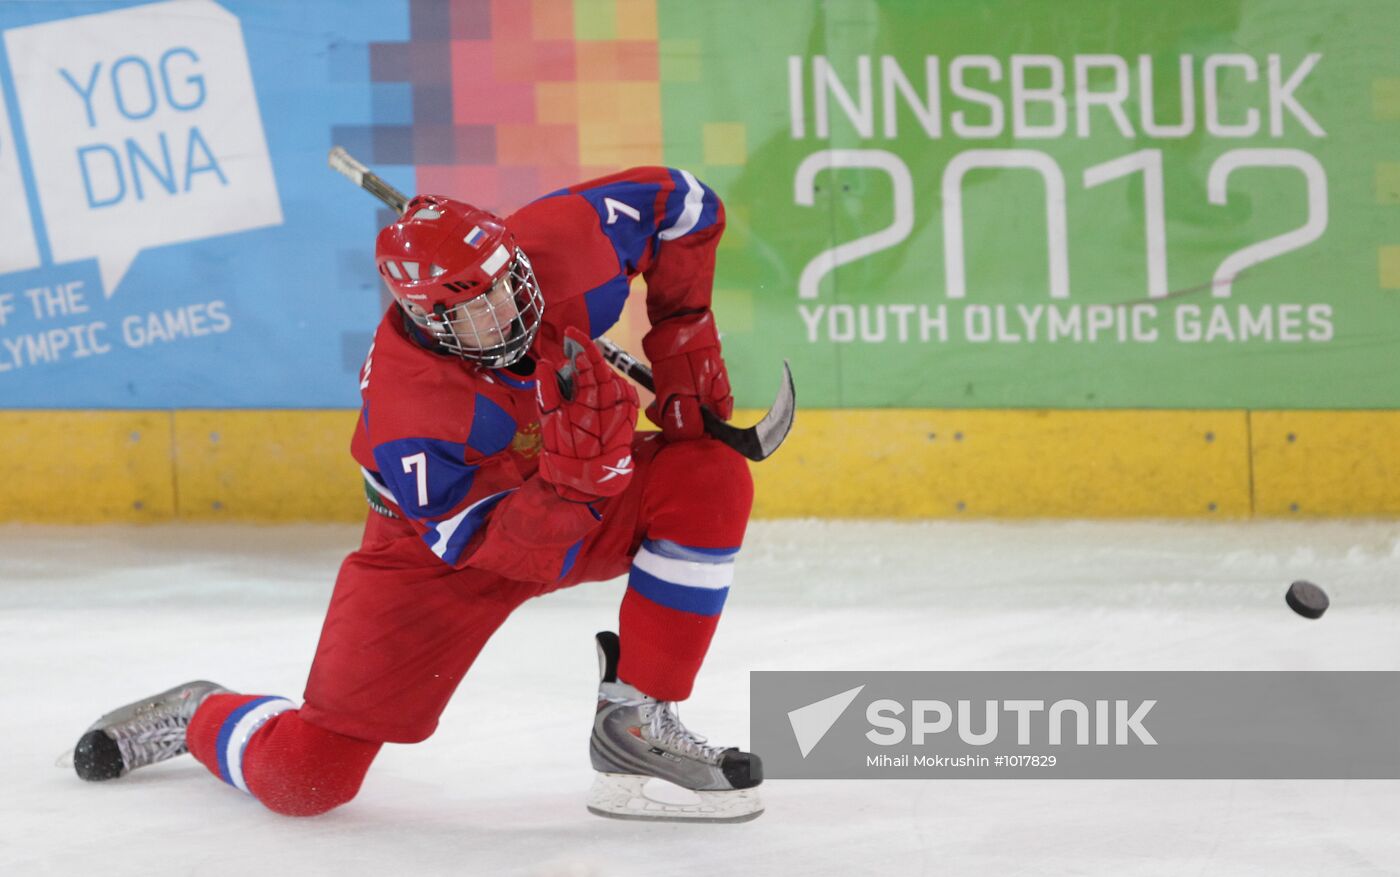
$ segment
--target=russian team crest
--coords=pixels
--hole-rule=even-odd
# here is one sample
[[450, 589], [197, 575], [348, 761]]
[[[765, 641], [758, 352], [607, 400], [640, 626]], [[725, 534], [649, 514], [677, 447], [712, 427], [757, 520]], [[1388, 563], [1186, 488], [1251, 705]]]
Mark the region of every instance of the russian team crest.
[[539, 455], [542, 445], [542, 439], [540, 433], [540, 425], [537, 421], [520, 427], [511, 441], [511, 451], [527, 459], [531, 459]]

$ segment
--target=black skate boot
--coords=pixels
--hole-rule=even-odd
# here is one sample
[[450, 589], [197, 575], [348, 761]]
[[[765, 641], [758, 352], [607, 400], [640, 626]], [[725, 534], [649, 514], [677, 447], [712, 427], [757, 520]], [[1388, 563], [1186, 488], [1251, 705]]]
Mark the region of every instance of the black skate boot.
[[124, 775], [135, 769], [170, 759], [187, 752], [185, 731], [200, 703], [210, 694], [224, 693], [228, 690], [209, 681], [193, 681], [120, 708], [100, 718], [81, 737], [73, 753], [73, 765], [78, 776], [87, 781], [110, 780]]
[[[756, 788], [762, 781], [761, 760], [754, 754], [707, 744], [705, 738], [690, 731], [680, 722], [673, 702], [655, 700], [616, 678], [620, 642], [614, 633], [604, 632], [597, 635], [601, 680], [589, 753], [596, 773], [587, 808], [597, 815], [614, 818], [693, 822], [742, 822], [756, 818], [764, 811]], [[654, 782], [659, 778], [672, 786]]]

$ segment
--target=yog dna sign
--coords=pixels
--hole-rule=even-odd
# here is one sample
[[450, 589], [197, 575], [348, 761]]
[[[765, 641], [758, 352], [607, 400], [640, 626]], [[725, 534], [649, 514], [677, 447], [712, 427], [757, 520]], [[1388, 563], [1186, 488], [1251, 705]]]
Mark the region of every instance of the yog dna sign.
[[[280, 224], [283, 219], [239, 20], [212, 0], [160, 3], [9, 29], [4, 34], [42, 226], [55, 264], [96, 258], [105, 298], [110, 298], [142, 249]], [[40, 267], [41, 259], [13, 135], [5, 124], [9, 109], [0, 105], [0, 235], [7, 243], [0, 255], [0, 274]]]

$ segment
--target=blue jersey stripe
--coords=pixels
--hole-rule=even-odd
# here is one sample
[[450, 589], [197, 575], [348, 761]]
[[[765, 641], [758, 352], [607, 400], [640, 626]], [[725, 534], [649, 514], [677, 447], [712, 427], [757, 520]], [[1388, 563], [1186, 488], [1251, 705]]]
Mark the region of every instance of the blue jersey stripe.
[[684, 235], [700, 231], [714, 224], [718, 218], [719, 200], [715, 193], [708, 187], [691, 176], [699, 190], [701, 198], [699, 213], [692, 225], [686, 217], [687, 199], [691, 194], [691, 182], [677, 169], [667, 169], [674, 186], [673, 190], [667, 197], [664, 216], [660, 222], [658, 233], [669, 232], [673, 235], [678, 231], [684, 230]]
[[567, 189], [556, 190], [536, 200], [575, 195], [587, 201], [599, 217], [599, 228], [612, 246], [622, 273], [635, 274], [650, 246], [653, 253], [664, 241], [708, 228], [718, 220], [720, 202], [714, 191], [691, 175], [668, 167], [665, 171], [671, 183], [671, 190], [665, 197], [661, 215], [657, 215], [657, 201], [663, 190], [663, 183], [654, 181], [616, 180], [572, 192]]
[[661, 184], [626, 181], [617, 181], [602, 186], [581, 190], [577, 194], [588, 202], [599, 216], [600, 229], [611, 244], [617, 257], [620, 271], [634, 274], [659, 227], [654, 206], [661, 189]]
[[582, 538], [571, 546], [565, 556], [558, 578], [562, 579], [572, 570], [584, 541]]
[[466, 444], [484, 456], [490, 456], [504, 450], [509, 447], [516, 433], [516, 421], [505, 409], [484, 395], [476, 395], [472, 423]]
[[[466, 546], [478, 529], [486, 523], [486, 518], [498, 503], [515, 490], [512, 488], [481, 500], [461, 513], [459, 517], [435, 524], [423, 534], [424, 543], [448, 564], [453, 566], [458, 562]], [[445, 525], [451, 527], [445, 546], [438, 545], [442, 538], [442, 532], [439, 528]]]
[[630, 290], [630, 284], [626, 275], [619, 275], [584, 294], [584, 300], [589, 318], [589, 334], [592, 339], [602, 335], [618, 322], [626, 303]]
[[534, 379], [526, 379], [518, 378], [503, 369], [497, 369], [492, 372], [498, 380], [516, 389], [533, 390], [535, 383]]
[[[470, 493], [478, 466], [465, 463], [465, 444], [433, 439], [408, 438], [386, 442], [375, 447], [373, 453], [381, 477], [406, 515], [419, 519], [431, 518], [446, 513], [459, 504]], [[426, 491], [426, 503], [419, 502]]]

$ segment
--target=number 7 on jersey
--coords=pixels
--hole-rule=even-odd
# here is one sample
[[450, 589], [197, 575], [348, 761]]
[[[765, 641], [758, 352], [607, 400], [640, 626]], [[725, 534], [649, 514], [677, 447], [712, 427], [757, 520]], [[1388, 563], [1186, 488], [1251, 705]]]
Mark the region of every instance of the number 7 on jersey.
[[408, 474], [415, 474], [418, 497], [418, 507], [423, 508], [428, 505], [427, 474], [427, 456], [425, 451], [402, 457], [403, 473]]

